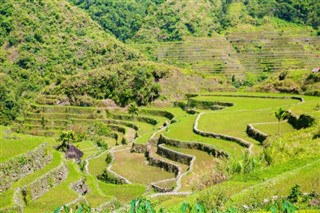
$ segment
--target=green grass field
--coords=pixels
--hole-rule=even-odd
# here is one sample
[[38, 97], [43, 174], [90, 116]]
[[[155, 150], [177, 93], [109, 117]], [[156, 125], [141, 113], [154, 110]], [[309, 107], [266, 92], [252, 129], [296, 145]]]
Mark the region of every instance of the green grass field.
[[119, 151], [114, 153], [115, 161], [112, 166], [111, 169], [115, 172], [121, 175], [126, 178], [130, 181], [135, 183], [144, 184], [149, 184], [161, 180], [167, 179], [174, 178], [174, 174], [163, 170], [161, 168], [150, 166], [147, 163], [145, 158], [143, 154], [131, 153], [129, 149], [123, 151]]
[[198, 115], [190, 115], [186, 114], [182, 117], [177, 117], [178, 121], [178, 122], [173, 124], [169, 127], [168, 132], [165, 132], [165, 136], [169, 137], [169, 138], [181, 140], [186, 141], [196, 141], [201, 142], [212, 145], [225, 151], [232, 156], [237, 157], [242, 153], [245, 149], [239, 145], [233, 142], [231, 142], [220, 139], [211, 138], [203, 137], [194, 133], [192, 129], [197, 116]]
[[[264, 124], [254, 124], [253, 126], [257, 129], [269, 135], [277, 135], [278, 133], [278, 124], [276, 123], [266, 123]], [[293, 128], [292, 125], [291, 125], [286, 122], [281, 122], [280, 125], [280, 130], [279, 128], [280, 134], [291, 132], [293, 132], [297, 130]]]
[[89, 162], [89, 171], [92, 175], [96, 176], [102, 173], [105, 168], [106, 170], [107, 164], [105, 161], [106, 158], [108, 154], [108, 151], [107, 151], [103, 153], [103, 154], [96, 158], [91, 159], [87, 162]]

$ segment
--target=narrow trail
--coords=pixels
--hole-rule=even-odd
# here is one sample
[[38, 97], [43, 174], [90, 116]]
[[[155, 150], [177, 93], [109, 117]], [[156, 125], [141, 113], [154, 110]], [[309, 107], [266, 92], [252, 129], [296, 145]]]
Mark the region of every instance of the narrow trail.
[[126, 184], [132, 184], [128, 179], [111, 170], [112, 165], [115, 159], [113, 152], [114, 154], [114, 152], [127, 150], [128, 148], [120, 150], [113, 150], [117, 147], [112, 147], [109, 151], [109, 152], [111, 155], [112, 156], [112, 160], [110, 164], [108, 165], [107, 170], [109, 172], [114, 175], [114, 176], [119, 177], [119, 178], [124, 180]]
[[91, 174], [89, 172], [89, 160], [94, 159], [99, 157], [105, 153], [107, 152], [107, 150], [103, 152], [98, 155], [96, 155], [100, 150], [101, 152], [101, 148], [100, 148], [96, 145], [95, 145], [91, 142], [94, 147], [93, 147], [89, 149], [97, 148], [99, 149], [95, 154], [90, 156], [85, 159], [85, 170], [87, 174]]

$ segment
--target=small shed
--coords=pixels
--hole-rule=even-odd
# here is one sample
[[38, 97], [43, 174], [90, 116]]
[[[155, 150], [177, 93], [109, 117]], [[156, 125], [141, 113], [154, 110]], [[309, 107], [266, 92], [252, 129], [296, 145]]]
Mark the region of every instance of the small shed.
[[314, 73], [319, 73], [320, 72], [320, 68], [313, 68], [312, 71]]
[[84, 153], [76, 147], [74, 145], [70, 145], [67, 150], [66, 153], [66, 157], [69, 158], [73, 158], [77, 160], [78, 161], [80, 161], [82, 156], [84, 155]]

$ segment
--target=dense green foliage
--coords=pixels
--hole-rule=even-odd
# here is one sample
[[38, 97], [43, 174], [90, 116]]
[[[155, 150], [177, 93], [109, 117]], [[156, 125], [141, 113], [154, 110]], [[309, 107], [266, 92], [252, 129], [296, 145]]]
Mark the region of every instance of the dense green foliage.
[[125, 63], [119, 65], [111, 66], [95, 70], [70, 77], [60, 83], [58, 81], [53, 87], [48, 87], [45, 92], [45, 94], [55, 94], [53, 95], [65, 94], [73, 105], [81, 105], [79, 98], [83, 96], [88, 95], [96, 99], [107, 99], [105, 98], [113, 99], [118, 104], [124, 106], [131, 102], [135, 102], [140, 105], [145, 105], [159, 97], [160, 88], [156, 81], [164, 77], [169, 75], [168, 66], [159, 67], [155, 64], [151, 63]]
[[82, 70], [88, 70], [103, 65], [112, 63], [116, 63], [139, 58], [138, 54], [134, 51], [129, 49], [112, 37], [104, 32], [84, 13], [71, 6], [67, 2], [39, 0], [40, 1], [7, 1], [1, 0], [0, 17], [0, 47], [1, 96], [0, 100], [1, 110], [1, 123], [6, 123], [10, 120], [15, 118], [17, 111], [18, 97], [32, 97], [32, 93], [39, 91], [42, 87], [60, 79], [62, 76], [74, 74]]
[[124, 41], [128, 39], [145, 42], [154, 40], [163, 41], [173, 41], [180, 40], [189, 35], [198, 36], [210, 36], [213, 31], [219, 32], [234, 26], [238, 23], [248, 23], [258, 25], [263, 23], [262, 19], [266, 16], [273, 16], [291, 22], [308, 25], [318, 29], [320, 22], [320, 3], [316, 0], [294, 0], [290, 1], [276, 0], [269, 1], [259, 0], [248, 0], [236, 1], [228, 0], [208, 1], [210, 0], [176, 2], [171, 0], [166, 1], [162, 0], [150, 0], [146, 1], [136, 0], [123, 0], [119, 1], [105, 0], [69, 0], [87, 11], [94, 20], [95, 20], [106, 30], [113, 33], [116, 37]]
[[250, 15], [254, 17], [262, 18], [267, 15], [275, 16], [287, 21], [301, 24], [305, 24], [310, 25], [316, 29], [318, 29], [320, 25], [320, 2], [316, 0], [291, 0], [287, 1], [283, 0], [274, 0], [270, 1], [258, 0], [245, 0], [244, 2], [247, 6]]
[[[0, 65], [1, 80], [0, 85], [2, 93], [0, 98], [1, 116], [1, 123], [6, 124], [17, 116], [21, 103], [20, 99], [33, 99], [40, 90], [51, 84], [58, 85], [69, 76], [73, 76], [80, 72], [85, 75], [85, 71], [94, 69], [98, 67], [121, 63], [127, 61], [135, 61], [143, 59], [138, 52], [126, 46], [104, 31], [95, 23], [91, 19], [87, 14], [65, 1], [51, 1], [45, 0], [29, 1], [25, 0], [17, 1], [1, 1], [0, 18], [1, 22], [0, 31]], [[134, 80], [134, 85], [127, 80], [126, 75], [127, 69], [134, 69], [131, 76], [136, 76], [138, 70], [129, 66], [116, 71], [105, 69], [105, 74], [112, 82], [104, 81], [105, 86], [96, 94], [96, 87], [88, 86], [82, 93], [89, 94], [94, 98], [115, 98], [116, 102], [124, 105], [136, 97], [141, 97], [135, 100], [138, 104], [145, 104], [157, 97], [159, 89], [154, 83], [154, 79], [158, 80], [162, 75], [155, 74], [153, 79], [148, 72], [144, 72], [142, 65], [140, 73]], [[76, 97], [70, 100], [74, 104], [89, 105], [92, 99], [86, 97]], [[61, 91], [70, 97], [76, 92]], [[103, 89], [112, 90], [109, 92], [100, 93]], [[130, 90], [133, 86], [137, 88], [134, 92]], [[145, 90], [144, 84], [151, 87]], [[150, 97], [146, 94], [152, 92]], [[113, 93], [120, 93], [124, 95], [118, 95]], [[125, 88], [116, 88], [121, 86]]]
[[116, 63], [138, 58], [136, 52], [128, 49], [122, 44], [112, 37], [100, 30], [98, 26], [84, 13], [72, 7], [66, 2], [40, 0], [42, 1], [1, 1], [1, 19], [3, 19], [1, 31], [1, 60], [3, 64], [0, 71], [7, 74], [23, 83], [28, 82], [24, 87], [25, 90], [38, 90], [43, 86], [59, 78], [59, 74], [74, 74], [81, 70], [87, 70], [95, 67], [112, 63]]
[[164, 1], [156, 0], [147, 0], [127, 1], [129, 0], [122, 1], [102, 0], [104, 1], [97, 0], [93, 1], [81, 0], [70, 0], [75, 4], [88, 11], [90, 15], [94, 20], [98, 21], [101, 26], [108, 31], [114, 34], [118, 39], [125, 40], [133, 37], [136, 32], [141, 28], [143, 23], [143, 19], [157, 7], [155, 6]]

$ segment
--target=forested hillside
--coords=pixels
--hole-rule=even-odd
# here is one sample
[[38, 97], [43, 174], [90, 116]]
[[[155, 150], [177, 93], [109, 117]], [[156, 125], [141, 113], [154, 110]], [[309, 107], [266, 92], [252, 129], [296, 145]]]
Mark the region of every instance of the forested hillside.
[[[239, 1], [227, 0], [207, 0], [191, 1], [159, 0], [124, 0], [120, 1], [104, 0], [68, 0], [87, 11], [93, 19], [97, 21], [105, 30], [111, 32], [118, 38], [124, 41], [129, 39], [142, 42], [151, 41], [172, 41], [181, 40], [188, 36], [210, 36], [214, 32], [221, 32], [234, 26], [239, 23], [246, 23], [258, 26], [263, 24], [263, 18], [267, 16], [272, 17], [276, 17], [294, 23], [312, 26], [314, 29], [318, 29], [320, 24], [320, 3], [316, 0], [294, 0], [290, 1], [276, 0], [267, 1], [261, 0], [243, 0]], [[230, 5], [234, 3], [244, 3], [238, 8], [230, 12]], [[234, 17], [238, 13], [240, 17]]]
[[[29, 100], [45, 103], [56, 103], [63, 100], [73, 105], [94, 105], [96, 99], [112, 98], [117, 104], [124, 106], [134, 101], [143, 106], [158, 98], [182, 97], [187, 92], [211, 91], [217, 89], [230, 89], [255, 85], [284, 70], [295, 70], [307, 72], [318, 65], [319, 51], [319, 40], [316, 36], [319, 31], [319, 2], [314, 0], [306, 1], [265, 1], [253, 0], [249, 1], [203, 0], [195, 1], [153, 0], [123, 0], [119, 1], [105, 0], [61, 0], [35, 0], [1, 1], [0, 16], [0, 58], [1, 86], [5, 92], [0, 97], [1, 116], [4, 124], [15, 118], [24, 101]], [[135, 75], [142, 76], [145, 80], [141, 85], [133, 80]], [[135, 90], [137, 84], [143, 87]], [[103, 78], [105, 82], [95, 82]], [[165, 78], [174, 74], [172, 79]], [[314, 88], [311, 81], [311, 86], [303, 88]], [[290, 85], [285, 91], [291, 91]]]
[[[131, 48], [126, 46], [111, 35], [107, 33], [84, 12], [66, 1], [50, 0], [39, 0], [35, 1], [21, 0], [17, 1], [9, 0], [1, 0], [0, 15], [1, 24], [0, 33], [0, 58], [1, 92], [0, 103], [0, 111], [1, 123], [6, 123], [10, 120], [14, 119], [22, 105], [22, 100], [33, 100], [44, 87], [51, 85], [58, 85], [70, 76], [89, 70], [108, 65], [132, 61], [144, 60], [139, 52]], [[153, 87], [154, 79], [160, 77], [149, 74], [146, 78], [150, 79], [148, 86]], [[120, 85], [115, 78], [114, 90]], [[105, 76], [109, 71], [107, 67], [104, 71]], [[130, 99], [121, 102], [121, 104], [127, 103]], [[138, 72], [138, 69], [134, 69], [131, 73]], [[125, 70], [124, 74], [130, 70]], [[63, 92], [62, 95], [68, 95]], [[107, 94], [102, 96], [110, 96]]]

